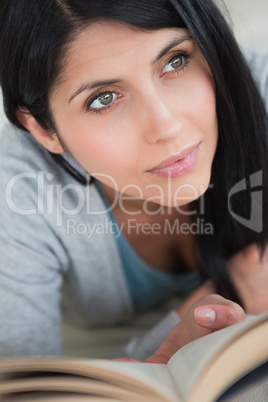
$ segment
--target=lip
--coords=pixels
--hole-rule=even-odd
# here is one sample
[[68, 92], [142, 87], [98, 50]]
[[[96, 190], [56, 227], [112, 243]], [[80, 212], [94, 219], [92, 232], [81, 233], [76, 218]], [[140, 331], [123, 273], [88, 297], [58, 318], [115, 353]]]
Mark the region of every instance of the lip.
[[199, 153], [199, 149], [200, 141], [199, 143], [185, 148], [179, 153], [171, 156], [163, 161], [152, 169], [146, 171], [152, 174], [164, 177], [177, 177], [181, 175], [192, 168], [196, 163], [198, 159]]

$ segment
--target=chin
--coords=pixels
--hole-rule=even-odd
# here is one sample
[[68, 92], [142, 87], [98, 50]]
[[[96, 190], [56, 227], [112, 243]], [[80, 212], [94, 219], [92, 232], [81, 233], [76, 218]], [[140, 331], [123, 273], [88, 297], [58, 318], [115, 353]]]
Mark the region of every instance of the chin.
[[167, 200], [170, 205], [168, 206], [173, 207], [177, 207], [185, 205], [190, 203], [196, 200], [202, 196], [206, 191], [208, 188], [210, 184], [210, 176], [208, 177], [206, 176], [205, 180], [192, 181], [191, 183], [189, 180], [188, 184], [184, 183], [179, 186], [172, 192], [173, 196], [173, 200], [171, 196], [168, 197], [172, 199]]

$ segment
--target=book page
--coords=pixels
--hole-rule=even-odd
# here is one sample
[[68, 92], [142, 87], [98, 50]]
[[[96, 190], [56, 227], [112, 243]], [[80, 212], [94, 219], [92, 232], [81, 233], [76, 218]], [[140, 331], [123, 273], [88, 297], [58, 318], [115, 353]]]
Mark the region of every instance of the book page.
[[165, 400], [170, 401], [174, 401], [179, 402], [180, 400], [178, 397], [177, 391], [172, 378], [166, 365], [162, 364], [158, 364], [138, 362], [126, 362], [103, 360], [96, 360], [90, 363], [95, 366], [111, 369], [119, 373], [131, 376], [131, 377], [143, 382], [147, 385], [151, 387], [161, 395], [165, 396]]
[[50, 386], [54, 383], [54, 389], [64, 390], [64, 382], [71, 392], [88, 385], [96, 390], [97, 380], [101, 387], [100, 390], [106, 388], [111, 395], [111, 386], [118, 389], [118, 395], [122, 394], [121, 390], [126, 390], [131, 394], [136, 394], [143, 397], [146, 400], [151, 397], [156, 401], [178, 401], [178, 397], [171, 377], [166, 365], [145, 363], [141, 362], [125, 362], [106, 360], [94, 360], [90, 361], [80, 359], [74, 360], [58, 358], [59, 359], [41, 358], [22, 358], [20, 359], [13, 358], [0, 360], [0, 395], [9, 390], [14, 390], [23, 387], [24, 391], [28, 391], [37, 386], [39, 381], [38, 390], [41, 391], [44, 387], [48, 391]]
[[167, 365], [176, 384], [181, 395], [182, 399], [186, 399], [192, 390], [208, 364], [235, 339], [256, 326], [260, 324], [268, 319], [268, 314], [266, 313], [242, 322], [205, 336], [188, 344], [178, 351], [170, 360]]
[[[89, 402], [89, 396], [84, 394], [70, 393], [64, 392], [55, 394], [54, 392], [37, 392], [33, 393], [26, 393], [15, 396], [8, 397], [8, 402]], [[96, 396], [90, 396], [90, 402], [118, 402], [118, 398], [113, 399], [111, 396], [109, 399]]]

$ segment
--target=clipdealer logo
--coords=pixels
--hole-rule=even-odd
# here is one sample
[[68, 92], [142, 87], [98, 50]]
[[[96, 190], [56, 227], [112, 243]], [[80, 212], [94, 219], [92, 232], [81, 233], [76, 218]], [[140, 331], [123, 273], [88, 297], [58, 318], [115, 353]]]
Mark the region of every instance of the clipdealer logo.
[[263, 229], [263, 192], [260, 190], [256, 190], [256, 187], [261, 187], [263, 183], [262, 171], [258, 171], [250, 176], [250, 188], [256, 191], [251, 191], [251, 209], [250, 218], [248, 219], [245, 218], [232, 211], [231, 206], [231, 197], [236, 194], [247, 189], [246, 179], [244, 179], [237, 183], [230, 191], [228, 197], [228, 206], [230, 214], [240, 223], [245, 226], [258, 233], [260, 233]]
[[[107, 207], [100, 203], [95, 211], [96, 206], [92, 201], [91, 191], [95, 191], [89, 183], [90, 175], [88, 179], [88, 184], [84, 187], [79, 184], [73, 183], [63, 185], [55, 183], [53, 173], [37, 172], [27, 172], [18, 174], [11, 178], [7, 185], [5, 195], [8, 207], [15, 213], [19, 215], [29, 216], [34, 215], [56, 215], [56, 226], [65, 225], [66, 217], [70, 217], [79, 216], [82, 210], [88, 215], [96, 216], [105, 215], [112, 210], [117, 203], [123, 212], [129, 215], [133, 215], [133, 213], [125, 208], [124, 202], [128, 200], [123, 191], [121, 195], [116, 182], [111, 176], [106, 175], [104, 176], [110, 180], [113, 187], [118, 195], [111, 206]], [[228, 195], [228, 210], [232, 217], [242, 225], [258, 233], [263, 230], [263, 192], [261, 188], [263, 184], [263, 176], [262, 171], [258, 171], [250, 176], [251, 202], [251, 211], [249, 219], [239, 215], [238, 213], [232, 210], [232, 197], [237, 194], [248, 189], [245, 178], [232, 187]], [[201, 192], [199, 216], [205, 215], [205, 189], [196, 189], [189, 185], [185, 184], [177, 189], [176, 196], [177, 197], [174, 201], [185, 198], [178, 195], [181, 190], [186, 186], [192, 190], [195, 199]], [[31, 195], [28, 199], [20, 198], [21, 190], [30, 181]], [[159, 208], [157, 212], [161, 214], [165, 209], [160, 202], [164, 198], [163, 190], [159, 185]], [[148, 204], [148, 200], [144, 202], [143, 210], [137, 211], [134, 215], [140, 214], [144, 212], [152, 216], [156, 212], [150, 212], [147, 208]], [[181, 210], [177, 205], [176, 209], [180, 214], [193, 215], [199, 212], [195, 210], [187, 212]], [[198, 224], [199, 226], [199, 231], [204, 232], [204, 223], [201, 219]], [[143, 198], [142, 189], [139, 189], [141, 198]], [[213, 183], [208, 186], [213, 188]], [[172, 192], [169, 189], [170, 197]]]

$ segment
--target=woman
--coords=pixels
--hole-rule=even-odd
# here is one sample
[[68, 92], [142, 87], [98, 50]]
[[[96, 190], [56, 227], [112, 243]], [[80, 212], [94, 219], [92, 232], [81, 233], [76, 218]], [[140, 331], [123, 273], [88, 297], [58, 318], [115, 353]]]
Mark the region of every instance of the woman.
[[[3, 134], [1, 146], [2, 192], [6, 197], [1, 209], [2, 228], [1, 257], [1, 343], [6, 354], [59, 354], [61, 347], [61, 313], [78, 325], [113, 325], [130, 319], [135, 312], [154, 307], [176, 293], [196, 290], [188, 299], [147, 335], [130, 343], [125, 349], [125, 356], [144, 359], [153, 353], [174, 327], [200, 297], [215, 292], [244, 304], [247, 313], [256, 313], [267, 309], [267, 264], [265, 260], [265, 245], [267, 241], [267, 212], [254, 205], [262, 224], [244, 225], [236, 217], [247, 217], [251, 204], [250, 189], [234, 193], [234, 187], [244, 179], [255, 178], [262, 187], [264, 206], [267, 201], [267, 119], [263, 104], [247, 66], [222, 16], [210, 1], [98, 1], [78, 0], [22, 1], [18, 4], [10, 0], [3, 3], [0, 16], [0, 77], [6, 115], [17, 128]], [[243, 260], [248, 253], [253, 262], [249, 269], [256, 271], [261, 263], [261, 274], [253, 276], [243, 268]], [[260, 303], [255, 310], [248, 292], [248, 281]], [[259, 290], [258, 280], [265, 291]], [[259, 249], [263, 258], [259, 262]]]

